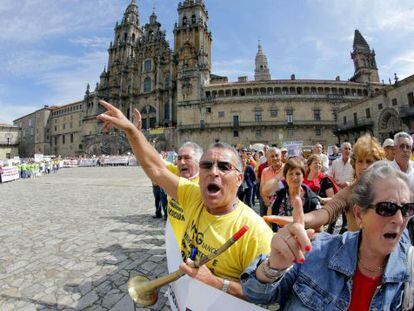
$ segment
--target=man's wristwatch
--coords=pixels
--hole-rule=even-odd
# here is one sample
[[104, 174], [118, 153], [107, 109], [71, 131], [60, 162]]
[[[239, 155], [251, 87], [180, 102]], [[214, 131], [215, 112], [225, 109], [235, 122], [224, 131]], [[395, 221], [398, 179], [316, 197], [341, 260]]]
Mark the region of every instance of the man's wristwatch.
[[230, 285], [230, 281], [227, 279], [223, 279], [223, 285], [221, 289], [222, 291], [227, 293]]
[[273, 268], [270, 267], [269, 262], [269, 258], [267, 258], [263, 263], [261, 267], [262, 267], [262, 271], [266, 278], [267, 278], [273, 282], [274, 282], [281, 278], [290, 268], [290, 267], [280, 270]]

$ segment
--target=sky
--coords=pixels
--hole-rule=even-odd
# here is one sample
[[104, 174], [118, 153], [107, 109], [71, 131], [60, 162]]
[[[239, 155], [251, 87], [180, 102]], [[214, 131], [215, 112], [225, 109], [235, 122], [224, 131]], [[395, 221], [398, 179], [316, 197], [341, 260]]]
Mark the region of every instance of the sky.
[[[267, 57], [272, 79], [289, 79], [292, 73], [298, 79], [333, 79], [337, 76], [346, 81], [355, 73], [351, 57], [354, 29], [359, 29], [371, 48], [375, 50], [380, 79], [386, 82], [396, 73], [400, 79], [414, 74], [414, 0], [261, 0], [204, 0], [209, 14], [209, 27], [213, 37], [212, 54], [212, 73], [228, 76], [230, 81], [236, 81], [238, 76], [247, 76], [253, 80], [255, 56], [259, 39]], [[83, 99], [87, 83], [93, 88], [108, 60], [107, 48], [114, 35], [113, 31], [116, 21], [120, 21], [130, 0], [0, 0], [0, 111], [0, 123], [12, 124], [13, 120], [39, 109], [46, 105], [62, 105]], [[141, 25], [147, 23], [154, 7], [171, 46], [173, 46], [173, 29], [177, 16], [177, 0], [137, 0]]]

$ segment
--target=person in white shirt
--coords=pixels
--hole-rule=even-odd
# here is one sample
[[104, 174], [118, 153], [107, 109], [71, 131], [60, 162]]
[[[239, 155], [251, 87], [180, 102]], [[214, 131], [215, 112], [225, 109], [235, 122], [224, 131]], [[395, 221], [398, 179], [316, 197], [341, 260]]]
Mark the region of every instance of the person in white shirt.
[[350, 162], [350, 158], [352, 151], [352, 145], [348, 142], [344, 142], [341, 146], [340, 153], [341, 151], [341, 157], [333, 161], [330, 169], [329, 174], [335, 181], [340, 188], [344, 188], [350, 185], [354, 179], [354, 175], [355, 173], [353, 168]]
[[323, 146], [319, 143], [318, 143], [314, 145], [312, 149], [313, 153], [316, 154], [320, 155], [320, 156], [322, 163], [322, 172], [324, 173], [328, 172], [329, 168], [329, 159], [327, 155], [323, 153]]
[[410, 158], [412, 153], [413, 141], [411, 136], [405, 132], [398, 132], [394, 137], [394, 142], [395, 156], [394, 161], [390, 163], [394, 168], [403, 172], [406, 173], [410, 181], [412, 190], [414, 186], [414, 166]]

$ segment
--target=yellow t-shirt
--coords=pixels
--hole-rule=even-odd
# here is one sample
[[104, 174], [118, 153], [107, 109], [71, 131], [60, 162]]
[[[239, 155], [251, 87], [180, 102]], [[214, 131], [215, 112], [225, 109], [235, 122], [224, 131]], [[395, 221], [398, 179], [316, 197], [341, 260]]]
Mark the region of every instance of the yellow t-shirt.
[[238, 281], [242, 272], [246, 269], [257, 256], [261, 254], [268, 254], [270, 251], [270, 243], [273, 235], [272, 231], [259, 215], [241, 201], [239, 201], [237, 207], [231, 212], [225, 215], [216, 216], [209, 213], [204, 206], [201, 196], [199, 185], [192, 183], [184, 178], [180, 178], [177, 192], [178, 200], [183, 210], [185, 219], [184, 230], [184, 236], [181, 242], [181, 250], [183, 259], [190, 257], [190, 253], [193, 246], [197, 247], [198, 251], [197, 255], [195, 259], [199, 260], [201, 256], [209, 254], [220, 247], [245, 225], [250, 228], [238, 241], [227, 250], [213, 260], [207, 263], [208, 268], [217, 276], [233, 280]]
[[[168, 200], [167, 211], [169, 220], [172, 226], [173, 231], [178, 245], [180, 245], [185, 229], [185, 222], [184, 213], [182, 208], [177, 201], [172, 198], [173, 197], [168, 196]], [[178, 176], [179, 176], [179, 172], [177, 166], [169, 162], [168, 161], [167, 166], [169, 171]], [[199, 182], [198, 176], [190, 181], [198, 184]]]

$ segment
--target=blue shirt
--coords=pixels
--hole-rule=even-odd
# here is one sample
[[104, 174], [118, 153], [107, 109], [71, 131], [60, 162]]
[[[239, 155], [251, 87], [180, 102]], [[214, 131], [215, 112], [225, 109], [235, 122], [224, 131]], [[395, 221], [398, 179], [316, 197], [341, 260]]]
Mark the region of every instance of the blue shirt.
[[[313, 244], [312, 250], [306, 256], [305, 264], [296, 264], [278, 281], [274, 283], [263, 284], [256, 278], [255, 271], [258, 266], [267, 256], [261, 255], [247, 268], [241, 276], [241, 283], [245, 297], [251, 302], [263, 304], [277, 303], [284, 310], [347, 310], [350, 304], [353, 281], [353, 276], [356, 270], [359, 239], [360, 232], [348, 232], [342, 235], [331, 235], [323, 233], [319, 234]], [[371, 310], [402, 310], [404, 282], [408, 280], [407, 263], [407, 255], [409, 244], [400, 242], [390, 255], [384, 272], [381, 284], [377, 289], [371, 302]]]

